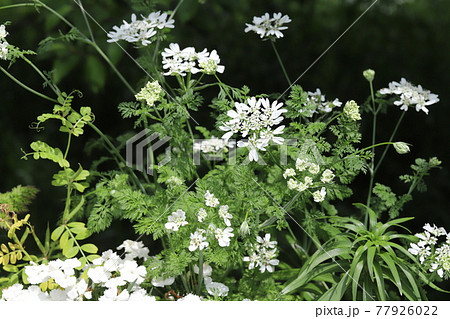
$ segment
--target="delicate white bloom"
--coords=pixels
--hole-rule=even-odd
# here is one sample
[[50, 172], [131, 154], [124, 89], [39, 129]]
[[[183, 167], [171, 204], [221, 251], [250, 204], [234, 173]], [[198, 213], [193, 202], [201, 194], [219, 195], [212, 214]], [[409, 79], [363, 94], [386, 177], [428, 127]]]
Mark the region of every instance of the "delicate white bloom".
[[176, 176], [172, 176], [166, 181], [167, 185], [174, 186], [178, 186], [183, 185], [184, 181], [180, 178]]
[[215, 207], [220, 204], [218, 199], [212, 194], [211, 194], [208, 189], [204, 196], [205, 200], [205, 205], [211, 207]]
[[197, 214], [198, 220], [199, 222], [203, 222], [203, 221], [207, 216], [207, 212], [204, 208], [200, 208]]
[[424, 246], [418, 246], [417, 244], [413, 243], [411, 243], [410, 246], [411, 246], [408, 250], [411, 254], [419, 256], [419, 259], [422, 265], [426, 258], [427, 257], [431, 255], [430, 247], [428, 246], [422, 247]]
[[431, 245], [435, 245], [437, 242], [437, 238], [433, 236], [427, 231], [423, 232], [425, 233], [421, 233], [414, 235], [417, 237], [422, 240], [418, 242], [419, 247], [420, 246]]
[[118, 270], [120, 273], [120, 277], [124, 280], [130, 283], [134, 282], [137, 284], [139, 284], [143, 282], [147, 273], [146, 268], [143, 266], [139, 266], [136, 261], [132, 260], [125, 260]]
[[324, 183], [330, 183], [334, 180], [333, 179], [335, 176], [332, 170], [328, 169], [327, 169], [322, 173], [321, 180]]
[[177, 301], [194, 302], [201, 301], [201, 297], [193, 294], [188, 294], [182, 298], [178, 299]]
[[[210, 277], [212, 274], [212, 267], [206, 263], [203, 263], [203, 277]], [[194, 273], [199, 274], [199, 269], [198, 265], [195, 264], [193, 268], [194, 272]]]
[[126, 289], [119, 293], [119, 290], [116, 288], [108, 288], [108, 289], [104, 291], [104, 293], [99, 299], [99, 301], [128, 301], [130, 296], [128, 290], [126, 290]]
[[145, 46], [153, 42], [153, 38], [157, 33], [157, 29], [173, 28], [174, 19], [167, 20], [167, 14], [165, 13], [161, 14], [159, 11], [151, 13], [147, 18], [142, 16], [143, 20], [138, 20], [135, 14], [132, 14], [130, 24], [124, 20], [122, 25], [120, 27], [114, 26], [112, 31], [111, 31], [106, 35], [110, 38], [106, 42], [116, 42], [120, 40], [124, 40], [131, 43], [138, 43]]
[[435, 225], [432, 226], [428, 223], [426, 223], [423, 227], [424, 230], [427, 231], [434, 236], [439, 237], [439, 236], [443, 236], [447, 235], [447, 234], [446, 230], [442, 227], [439, 227], [439, 228]]
[[92, 297], [92, 292], [88, 291], [88, 286], [87, 282], [83, 279], [80, 279], [75, 285], [66, 289], [67, 298], [70, 300], [83, 300], [83, 296], [87, 299], [91, 299]]
[[31, 261], [29, 266], [25, 266], [25, 274], [27, 275], [27, 279], [30, 284], [39, 284], [48, 281], [50, 278], [48, 267], [48, 266], [44, 264], [38, 265], [32, 261]]
[[318, 87], [315, 92], [307, 92], [308, 96], [306, 102], [302, 106], [304, 107], [300, 111], [301, 114], [306, 117], [312, 117], [316, 113], [320, 112], [327, 113], [332, 112], [335, 107], [339, 107], [343, 104], [337, 98], [332, 101], [327, 101], [325, 96]]
[[395, 101], [394, 104], [400, 106], [400, 110], [407, 111], [410, 106], [415, 107], [417, 112], [422, 111], [427, 114], [429, 111], [427, 107], [440, 101], [439, 100], [438, 95], [431, 93], [429, 90], [423, 89], [421, 85], [415, 86], [409, 82], [403, 77], [400, 82], [394, 82], [389, 83], [389, 87], [380, 90], [380, 94], [394, 94], [400, 97], [400, 100]]
[[153, 106], [156, 101], [157, 101], [163, 96], [164, 92], [158, 81], [151, 82], [149, 81], [140, 91], [140, 92], [135, 95], [135, 98], [139, 101], [144, 101], [146, 102], [148, 106]]
[[111, 276], [111, 272], [107, 271], [104, 266], [96, 266], [98, 267], [93, 267], [89, 268], [87, 274], [90, 279], [95, 283], [103, 283], [107, 282], [110, 278]]
[[296, 164], [296, 169], [301, 172], [306, 170], [310, 164], [309, 163], [308, 161], [298, 158], [297, 157]]
[[229, 227], [227, 227], [224, 229], [216, 228], [215, 231], [215, 238], [218, 240], [219, 246], [224, 247], [228, 246], [230, 245], [231, 237], [235, 237], [234, 236], [233, 232], [232, 234], [233, 228]]
[[269, 250], [263, 249], [260, 254], [260, 258], [259, 263], [261, 273], [263, 273], [267, 270], [269, 272], [273, 272], [274, 270], [274, 266], [278, 265], [279, 264], [279, 260], [275, 258], [277, 249]]
[[354, 121], [361, 120], [361, 116], [359, 112], [359, 107], [355, 101], [351, 100], [346, 103], [343, 110], [344, 114], [352, 120]]
[[127, 284], [127, 282], [123, 277], [119, 276], [120, 277], [113, 277], [109, 279], [103, 285], [104, 287], [109, 288], [115, 288], [123, 286]]
[[230, 218], [231, 219], [234, 217], [228, 212], [229, 206], [227, 205], [223, 205], [219, 207], [219, 209], [218, 213], [221, 218], [223, 218], [224, 222], [225, 222], [226, 226], [231, 226]]
[[35, 285], [30, 286], [26, 289], [23, 289], [23, 285], [19, 284], [15, 284], [7, 288], [2, 291], [2, 297], [0, 300], [11, 301], [45, 301], [49, 300], [48, 294], [41, 291], [40, 287]]
[[320, 169], [320, 166], [319, 165], [314, 163], [310, 163], [309, 165], [309, 169], [308, 169], [310, 173], [314, 175], [318, 173], [319, 173]]
[[288, 168], [288, 170], [287, 168], [283, 174], [283, 176], [286, 180], [287, 177], [295, 176], [296, 174], [295, 170], [291, 168]]
[[153, 296], [149, 296], [145, 290], [141, 288], [139, 288], [131, 293], [129, 297], [128, 301], [156, 301], [156, 298]]
[[123, 249], [125, 250], [126, 255], [126, 259], [128, 259], [143, 258], [145, 262], [149, 256], [149, 249], [146, 247], [144, 245], [141, 241], [138, 242], [130, 240], [125, 240], [121, 245], [117, 247], [118, 250]]
[[410, 152], [410, 149], [407, 143], [401, 142], [395, 142], [393, 145], [398, 154], [405, 154]]
[[8, 33], [6, 30], [6, 29], [5, 25], [0, 25], [0, 59], [2, 59], [6, 60], [9, 51], [8, 48], [8, 43], [5, 39], [8, 34]]
[[5, 39], [8, 34], [8, 31], [7, 33], [5, 25], [0, 25], [0, 41]]
[[190, 244], [188, 248], [190, 251], [194, 251], [197, 249], [202, 250], [207, 247], [209, 246], [209, 244], [206, 240], [206, 237], [203, 236], [203, 233], [206, 232], [202, 229], [198, 229], [193, 233], [191, 233], [190, 238], [191, 239]]
[[266, 249], [270, 248], [273, 249], [277, 245], [277, 241], [270, 241], [271, 234], [267, 233], [266, 233], [264, 237], [265, 238], [262, 238], [259, 236], [256, 237], [257, 242], [261, 245], [262, 248], [266, 248]]
[[255, 251], [249, 256], [247, 256], [243, 258], [243, 261], [248, 262], [250, 262], [249, 267], [248, 265], [249, 270], [253, 269], [256, 265], [256, 268], [259, 264], [260, 257]]
[[311, 177], [307, 176], [306, 176], [304, 180], [304, 183], [306, 187], [309, 187], [313, 185], [313, 179]]
[[178, 231], [179, 227], [187, 225], [188, 223], [185, 219], [185, 214], [186, 214], [183, 210], [179, 209], [175, 212], [171, 212], [173, 213], [168, 217], [168, 221], [165, 225], [166, 229], [174, 231]]
[[153, 278], [151, 282], [153, 286], [158, 287], [170, 286], [171, 285], [174, 283], [175, 279], [174, 277], [170, 277], [166, 278]]
[[296, 188], [295, 189], [300, 192], [301, 192], [305, 191], [308, 187], [308, 185], [303, 182], [299, 182], [301, 183], [298, 183]]
[[205, 49], [200, 52], [196, 52], [195, 48], [191, 47], [186, 47], [182, 51], [177, 43], [171, 43], [161, 54], [163, 58], [162, 60], [163, 68], [169, 70], [163, 75], [174, 75], [185, 76], [189, 73], [194, 74], [201, 72], [205, 74], [215, 74], [216, 72], [223, 73], [225, 68], [223, 65], [219, 65], [220, 61], [220, 58], [216, 50], [209, 52]]
[[283, 25], [292, 21], [287, 14], [283, 16], [281, 13], [274, 13], [272, 19], [269, 14], [270, 13], [266, 13], [260, 17], [253, 17], [252, 24], [246, 23], [246, 27], [244, 31], [247, 32], [252, 31], [258, 34], [261, 38], [270, 39], [280, 38], [283, 37], [283, 33], [281, 31], [285, 30], [289, 27], [283, 26]]
[[323, 187], [319, 190], [314, 192], [313, 194], [313, 198], [315, 202], [322, 202], [325, 198], [326, 194], [326, 190], [325, 187]]
[[249, 157], [250, 161], [258, 161], [259, 157], [258, 150], [265, 151], [267, 146], [272, 142], [277, 144], [281, 144], [285, 141], [280, 135], [283, 133], [284, 125], [274, 128], [274, 126], [279, 125], [283, 119], [282, 114], [288, 110], [280, 108], [284, 105], [275, 101], [270, 103], [269, 99], [265, 98], [256, 99], [255, 96], [247, 99], [246, 103], [235, 102], [235, 109], [227, 111], [227, 114], [230, 119], [218, 128], [226, 133], [221, 138], [226, 141], [231, 138], [233, 134], [239, 133], [244, 138], [248, 137], [248, 140], [241, 140], [237, 142], [237, 147], [241, 148], [246, 146], [249, 150]]
[[208, 293], [216, 297], [223, 297], [228, 295], [229, 289], [227, 286], [222, 283], [217, 282], [213, 282], [210, 278], [205, 278], [205, 287]]
[[287, 187], [292, 190], [292, 189], [296, 189], [298, 186], [298, 182], [294, 179], [290, 178], [287, 183]]
[[209, 139], [205, 139], [200, 142], [196, 142], [193, 147], [194, 151], [201, 151], [204, 153], [217, 153], [223, 150], [226, 146], [226, 141], [222, 139], [220, 139], [214, 136], [213, 136]]
[[101, 257], [94, 260], [93, 260], [92, 264], [97, 265], [102, 265], [107, 270], [105, 271], [112, 272], [117, 271], [118, 267], [123, 263], [123, 260], [114, 252], [110, 249], [104, 252], [103, 252]]

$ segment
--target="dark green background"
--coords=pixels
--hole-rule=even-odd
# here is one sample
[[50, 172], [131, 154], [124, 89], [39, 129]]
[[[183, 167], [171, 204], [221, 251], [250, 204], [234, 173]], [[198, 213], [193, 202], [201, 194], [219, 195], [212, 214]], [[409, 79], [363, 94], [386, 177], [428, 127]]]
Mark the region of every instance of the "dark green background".
[[[395, 1], [380, 0], [297, 82], [307, 90], [321, 89], [329, 99], [339, 98], [342, 102], [352, 98], [362, 104], [369, 93], [368, 84], [362, 76], [362, 71], [368, 68], [376, 69], [375, 88], [380, 89], [392, 81], [405, 77], [414, 84], [419, 84], [439, 95], [441, 102], [431, 106], [429, 115], [410, 109], [395, 139], [413, 144], [411, 153], [401, 156], [391, 150], [375, 181], [392, 186], [394, 192], [402, 193], [408, 190], [396, 177], [410, 171], [409, 166], [416, 157], [428, 158], [436, 156], [443, 161], [443, 169], [434, 171], [426, 180], [429, 188], [427, 193], [415, 194], [414, 201], [407, 204], [402, 215], [417, 217], [408, 227], [414, 232], [418, 232], [425, 221], [450, 229], [449, 137], [450, 19], [450, 0], [412, 0], [396, 6]], [[221, 77], [224, 82], [237, 87], [248, 84], [253, 94], [284, 92], [287, 85], [269, 42], [262, 42], [257, 35], [244, 33], [245, 23], [267, 12], [281, 12], [289, 15], [292, 20], [284, 35], [276, 44], [291, 78], [296, 80], [362, 13], [373, 1], [315, 0], [215, 0], [207, 0], [202, 4], [195, 0], [185, 0], [175, 18], [175, 28], [171, 33], [171, 39], [182, 47], [193, 46], [197, 49], [217, 50], [226, 69]], [[50, 186], [52, 176], [58, 169], [47, 161], [21, 160], [21, 148], [28, 150], [31, 141], [42, 140], [61, 148], [65, 147], [65, 136], [59, 133], [57, 124], [47, 124], [44, 131], [38, 133], [28, 128], [40, 113], [51, 111], [52, 105], [26, 92], [1, 74], [0, 79], [0, 192], [6, 191], [18, 184], [37, 186], [41, 192], [32, 207], [32, 220], [39, 231], [43, 231], [48, 221], [52, 227], [63, 207], [64, 190]], [[123, 134], [133, 126], [131, 120], [121, 120], [116, 108], [120, 102], [133, 100], [133, 96], [90, 46], [77, 43], [60, 43], [47, 52], [32, 59], [44, 70], [53, 70], [61, 88], [67, 92], [79, 88], [85, 95], [77, 104], [91, 106], [96, 116], [96, 125], [112, 137]], [[0, 23], [10, 21], [8, 42], [24, 49], [36, 50], [39, 41], [47, 36], [70, 30], [42, 8], [39, 14], [32, 8], [0, 10]], [[84, 0], [84, 8], [108, 31], [124, 19], [129, 20], [133, 11], [130, 0]], [[92, 23], [94, 35], [98, 43], [129, 81], [137, 90], [144, 73], [114, 44], [107, 44], [104, 31]], [[44, 0], [83, 31], [87, 32], [80, 10], [72, 0]], [[98, 137], [88, 130], [85, 135], [74, 140], [70, 156], [72, 164], [78, 162], [87, 168], [98, 153], [90, 157], [85, 155], [83, 148], [87, 140]], [[131, 226], [124, 222], [115, 224], [102, 238], [101, 247], [115, 248], [130, 232]], [[401, 112], [396, 106], [379, 117], [378, 142], [387, 140]], [[50, 94], [28, 66], [20, 61], [9, 70], [30, 86]], [[368, 178], [363, 176], [356, 181], [353, 201], [363, 201], [367, 193]], [[158, 1], [157, 11], [173, 9], [178, 1]], [[363, 127], [366, 138], [362, 144], [369, 145], [370, 121], [366, 120]], [[132, 56], [139, 57], [139, 52], [130, 45], [122, 44]], [[206, 118], [208, 112], [206, 107], [193, 117], [200, 119]], [[1, 5], [19, 3], [11, 0], [1, 0]], [[0, 61], [5, 68], [6, 61]]]

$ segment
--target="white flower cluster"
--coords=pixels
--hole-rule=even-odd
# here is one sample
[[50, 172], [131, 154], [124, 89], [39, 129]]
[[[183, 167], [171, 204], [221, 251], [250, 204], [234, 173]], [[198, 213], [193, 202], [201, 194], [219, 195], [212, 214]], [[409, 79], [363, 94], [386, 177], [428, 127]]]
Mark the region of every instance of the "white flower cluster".
[[337, 98], [332, 101], [327, 101], [325, 96], [318, 87], [315, 92], [307, 92], [308, 96], [307, 101], [303, 104], [304, 108], [299, 110], [301, 114], [306, 117], [311, 117], [315, 114], [320, 112], [324, 113], [328, 113], [332, 111], [335, 107], [339, 107], [343, 104]]
[[235, 102], [235, 110], [230, 110], [226, 113], [231, 119], [218, 128], [226, 132], [222, 137], [226, 142], [234, 133], [239, 133], [244, 138], [248, 137], [247, 141], [240, 140], [237, 144], [238, 147], [249, 147], [249, 157], [250, 161], [258, 161], [259, 158], [257, 150], [265, 151], [270, 142], [281, 144], [284, 142], [284, 138], [277, 136], [283, 133], [284, 125], [279, 126], [273, 130], [273, 127], [281, 123], [284, 118], [281, 115], [288, 110], [282, 109], [283, 103], [278, 103], [278, 101], [271, 102], [266, 98], [258, 98], [252, 97], [248, 99], [246, 103]]
[[158, 81], [151, 82], [149, 81], [141, 90], [140, 92], [135, 95], [135, 98], [139, 101], [144, 101], [146, 102], [148, 106], [153, 106], [155, 102], [159, 100], [164, 93], [164, 92]]
[[200, 52], [196, 52], [194, 47], [188, 47], [181, 50], [177, 43], [171, 43], [161, 54], [163, 58], [162, 62], [163, 66], [163, 69], [168, 69], [166, 73], [164, 73], [165, 76], [172, 75], [186, 76], [188, 72], [192, 74], [201, 73], [208, 74], [223, 73], [225, 68], [223, 65], [219, 65], [220, 61], [220, 58], [216, 50], [209, 52], [205, 49]]
[[[190, 243], [188, 247], [189, 251], [202, 250], [209, 246], [208, 237], [212, 237], [217, 240], [220, 247], [226, 247], [230, 245], [231, 239], [234, 235], [230, 220], [234, 217], [229, 211], [229, 205], [221, 205], [217, 197], [208, 190], [204, 193], [205, 206], [213, 208], [219, 206], [217, 215], [222, 219], [225, 226], [224, 228], [219, 228], [215, 225], [210, 223], [206, 228], [208, 229], [197, 228], [194, 232], [190, 234]], [[176, 232], [183, 226], [190, 224], [186, 220], [186, 212], [180, 209], [177, 210], [168, 217], [168, 222], [164, 225], [167, 230]], [[208, 211], [204, 208], [200, 208], [197, 214], [197, 219], [201, 224], [208, 216]]]
[[[94, 290], [100, 292], [99, 301], [110, 301], [115, 300], [128, 301], [153, 301], [156, 297], [149, 296], [145, 290], [139, 286], [144, 280], [147, 274], [146, 268], [137, 264], [136, 258], [147, 259], [149, 250], [140, 242], [126, 240], [116, 249], [125, 249], [125, 255], [123, 259], [111, 250], [107, 250], [98, 258], [92, 261], [92, 265], [87, 265], [80, 269], [82, 263], [76, 258], [64, 260], [57, 259], [44, 264], [37, 264], [31, 261], [29, 266], [25, 266], [25, 273], [30, 286], [25, 289], [23, 285], [18, 283], [2, 291], [2, 296], [0, 300], [33, 301], [45, 300], [58, 301], [68, 300], [73, 301], [79, 301], [92, 299]], [[41, 290], [42, 285], [46, 286], [50, 291]], [[132, 289], [128, 289], [129, 284], [132, 284]]]
[[[332, 183], [335, 176], [333, 171], [329, 169], [325, 169], [321, 174], [319, 174], [321, 170], [320, 165], [316, 164], [300, 158], [297, 158], [296, 163], [296, 169], [299, 173], [299, 174], [292, 168], [286, 169], [282, 176], [286, 179], [290, 177], [287, 183], [288, 188], [292, 190], [296, 190], [302, 192], [310, 188], [316, 187], [322, 183], [324, 184], [328, 184]], [[312, 193], [314, 202], [321, 202], [325, 199], [326, 193], [326, 188], [321, 186], [321, 189], [316, 191]], [[313, 180], [319, 176], [320, 176], [320, 180], [315, 181]]]
[[351, 100], [352, 101], [348, 101], [345, 105], [343, 111], [346, 116], [353, 121], [361, 120], [361, 116], [359, 112], [359, 107], [355, 101]]
[[410, 106], [415, 108], [417, 112], [422, 111], [427, 114], [429, 111], [427, 107], [440, 101], [439, 100], [438, 95], [431, 93], [429, 90], [423, 89], [421, 85], [415, 86], [409, 82], [403, 77], [399, 83], [394, 81], [390, 83], [388, 88], [384, 88], [379, 91], [382, 94], [394, 94], [399, 96], [400, 100], [394, 102], [395, 105], [400, 106], [400, 110], [407, 111]]
[[0, 25], [0, 59], [2, 59], [6, 60], [8, 53], [8, 42], [5, 40], [8, 33], [6, 30], [6, 29], [5, 25]]
[[257, 236], [256, 239], [257, 243], [252, 244], [251, 255], [243, 258], [243, 261], [250, 262], [248, 269], [250, 270], [256, 267], [260, 267], [260, 272], [263, 273], [267, 270], [269, 272], [274, 272], [274, 266], [279, 265], [279, 260], [275, 258], [277, 250], [276, 246], [278, 241], [270, 241], [271, 234], [266, 233], [264, 238]]
[[[418, 256], [421, 264], [424, 264], [429, 267], [429, 272], [436, 272], [442, 279], [445, 275], [447, 279], [450, 275], [450, 234], [442, 227], [432, 226], [428, 223], [423, 226], [424, 232], [414, 235], [420, 240], [416, 243], [411, 243], [408, 251], [412, 254]], [[445, 242], [441, 242], [439, 248], [438, 245], [439, 237], [445, 236]]]
[[198, 142], [194, 143], [193, 148], [194, 151], [200, 151], [207, 154], [210, 153], [217, 153], [221, 151], [225, 148], [227, 144], [225, 140], [213, 136], [209, 139], [205, 139]]
[[113, 27], [114, 31], [110, 31], [107, 35], [110, 39], [106, 42], [116, 42], [120, 40], [124, 40], [131, 43], [139, 43], [144, 46], [146, 46], [152, 43], [152, 38], [157, 34], [157, 30], [161, 30], [165, 28], [174, 28], [174, 19], [168, 18], [167, 13], [162, 13], [159, 11], [150, 13], [147, 17], [141, 16], [143, 20], [138, 20], [135, 14], [131, 14], [131, 22], [129, 23], [124, 20], [122, 25], [119, 27], [115, 26]]
[[[212, 267], [205, 263], [203, 263], [203, 270], [202, 272], [206, 290], [211, 295], [217, 297], [224, 297], [228, 295], [229, 289], [225, 284], [217, 282], [214, 282], [211, 277], [212, 273]], [[199, 267], [196, 265], [193, 266], [194, 273], [199, 274]]]
[[291, 20], [288, 15], [284, 15], [284, 16], [280, 13], [273, 13], [272, 19], [269, 14], [270, 13], [266, 13], [260, 17], [253, 17], [252, 24], [246, 23], [246, 27], [244, 31], [247, 32], [252, 31], [258, 34], [261, 38], [270, 39], [279, 38], [283, 37], [283, 33], [281, 31], [288, 29], [284, 24], [291, 22]]

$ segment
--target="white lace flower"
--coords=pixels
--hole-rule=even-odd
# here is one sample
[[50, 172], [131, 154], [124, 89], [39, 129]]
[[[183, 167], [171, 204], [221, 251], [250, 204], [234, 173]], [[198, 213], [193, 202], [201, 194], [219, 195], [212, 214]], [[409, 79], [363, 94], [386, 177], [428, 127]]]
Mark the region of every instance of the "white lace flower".
[[294, 169], [290, 168], [288, 168], [288, 170], [287, 168], [283, 174], [284, 179], [288, 178], [286, 177], [291, 177], [296, 175], [296, 173]]
[[439, 227], [439, 228], [435, 225], [432, 226], [428, 223], [426, 223], [423, 227], [424, 230], [427, 231], [434, 236], [439, 237], [439, 236], [443, 236], [447, 235], [447, 234], [446, 230], [442, 227]]
[[170, 286], [171, 285], [174, 283], [175, 279], [174, 277], [163, 278], [159, 277], [161, 278], [153, 278], [151, 282], [153, 286], [158, 287]]
[[410, 246], [411, 246], [408, 250], [411, 254], [419, 256], [419, 259], [421, 263], [423, 263], [427, 257], [431, 255], [430, 247], [428, 246], [420, 246], [414, 243], [411, 243]]
[[196, 302], [201, 301], [201, 297], [193, 294], [188, 294], [182, 298], [178, 299], [177, 301], [194, 302]]
[[287, 183], [287, 185], [288, 189], [293, 190], [291, 189], [295, 189], [297, 188], [299, 184], [298, 183], [295, 179], [290, 178]]
[[243, 261], [248, 262], [250, 262], [248, 268], [250, 270], [254, 268], [256, 266], [257, 268], [259, 264], [260, 256], [255, 252], [254, 252], [249, 256], [245, 256], [243, 259]]
[[199, 142], [194, 143], [193, 147], [194, 151], [201, 151], [204, 153], [217, 153], [223, 150], [226, 146], [226, 141], [222, 139], [220, 139], [214, 136], [213, 135], [210, 139], [206, 139], [202, 140]]
[[252, 24], [246, 23], [246, 27], [244, 31], [247, 32], [252, 31], [258, 34], [261, 38], [270, 39], [280, 38], [283, 37], [283, 33], [281, 31], [285, 30], [289, 27], [283, 26], [283, 25], [292, 21], [287, 14], [283, 16], [281, 13], [274, 13], [272, 19], [269, 14], [270, 13], [266, 13], [260, 17], [253, 17]]
[[260, 258], [259, 263], [261, 273], [263, 273], [267, 270], [269, 272], [273, 272], [274, 270], [274, 266], [278, 265], [279, 264], [279, 260], [275, 258], [277, 249], [268, 250], [264, 249], [263, 249], [260, 254]]
[[355, 101], [351, 100], [346, 103], [343, 110], [344, 114], [349, 118], [354, 121], [361, 120], [361, 116], [359, 112], [359, 107]]
[[8, 46], [9, 45], [8, 43], [5, 39], [8, 34], [8, 33], [6, 30], [6, 29], [5, 25], [0, 25], [0, 59], [2, 59], [6, 60], [9, 51]]
[[179, 227], [187, 225], [188, 223], [185, 219], [185, 214], [186, 214], [183, 210], [179, 209], [175, 212], [171, 212], [173, 213], [168, 217], [168, 221], [165, 225], [166, 229], [174, 231], [178, 231]]
[[332, 170], [328, 169], [327, 169], [322, 173], [321, 180], [324, 183], [332, 183], [333, 180], [335, 176]]
[[205, 287], [208, 293], [213, 296], [218, 297], [224, 297], [228, 295], [229, 289], [225, 284], [217, 282], [213, 282], [210, 278], [205, 278]]
[[437, 243], [438, 239], [434, 236], [433, 236], [427, 231], [423, 232], [425, 233], [421, 233], [414, 235], [417, 237], [422, 240], [418, 242], [419, 247], [420, 246], [430, 245], [434, 245]]
[[144, 280], [147, 273], [146, 268], [143, 266], [139, 266], [136, 261], [132, 260], [125, 260], [124, 262], [118, 270], [120, 273], [120, 277], [124, 280], [130, 283], [132, 283], [141, 284]]
[[332, 112], [334, 108], [342, 106], [342, 103], [337, 98], [332, 101], [327, 101], [325, 96], [318, 87], [315, 92], [307, 92], [307, 97], [306, 101], [302, 105], [302, 109], [298, 110], [303, 116], [307, 117], [311, 117], [315, 114], [320, 112], [327, 113]]
[[146, 102], [148, 106], [153, 106], [155, 102], [159, 100], [162, 96], [164, 92], [162, 88], [159, 84], [158, 81], [151, 82], [149, 81], [141, 90], [140, 92], [135, 95], [135, 98], [139, 101], [144, 101]]
[[220, 61], [220, 57], [218, 55], [216, 50], [214, 50], [207, 56], [203, 56], [199, 58], [198, 62], [199, 66], [203, 71], [206, 75], [207, 74], [211, 75], [217, 73], [215, 72], [222, 73], [223, 73], [225, 68], [223, 65], [219, 65]]
[[227, 227], [224, 229], [216, 228], [215, 231], [215, 238], [218, 240], [219, 246], [224, 247], [228, 246], [230, 245], [231, 237], [235, 237], [234, 236], [233, 232], [232, 234], [233, 228], [229, 227]]
[[209, 246], [209, 244], [206, 240], [206, 237], [203, 236], [204, 230], [202, 229], [197, 229], [195, 232], [190, 234], [190, 240], [191, 238], [190, 244], [188, 248], [190, 251], [194, 251], [197, 249], [202, 250], [207, 247]]
[[101, 266], [96, 266], [98, 267], [93, 267], [89, 268], [87, 274], [90, 279], [95, 283], [106, 283], [110, 278], [112, 274], [105, 267]]
[[116, 248], [119, 249], [117, 250], [124, 249], [126, 254], [126, 258], [124, 259], [128, 259], [143, 258], [145, 262], [149, 257], [149, 250], [140, 240], [139, 242], [130, 240], [125, 240], [121, 245]]
[[326, 194], [326, 190], [325, 187], [323, 187], [319, 190], [314, 192], [313, 194], [313, 198], [315, 202], [322, 202], [325, 198]]
[[204, 208], [200, 208], [197, 214], [198, 220], [199, 222], [203, 222], [203, 220], [207, 217], [207, 213], [205, 209]]
[[319, 173], [320, 169], [320, 166], [319, 165], [314, 163], [310, 163], [309, 166], [309, 167], [308, 171], [312, 174], [314, 175]]
[[103, 295], [99, 298], [99, 301], [128, 301], [130, 296], [128, 290], [126, 289], [122, 291], [119, 294], [119, 290], [116, 288], [108, 288], [108, 289], [104, 291]]
[[259, 236], [256, 237], [257, 242], [261, 245], [262, 248], [266, 248], [266, 249], [270, 248], [273, 249], [277, 245], [277, 241], [270, 241], [271, 234], [267, 233], [266, 233], [264, 237], [265, 238], [263, 238]]
[[143, 20], [151, 27], [160, 29], [169, 28], [169, 29], [174, 28], [174, 19], [168, 17], [167, 13], [162, 13], [161, 15], [161, 11], [157, 11], [159, 12], [153, 12], [151, 13], [146, 17], [143, 16]]
[[427, 114], [429, 111], [427, 107], [440, 101], [439, 100], [438, 95], [431, 93], [429, 90], [423, 89], [421, 85], [415, 86], [409, 82], [403, 77], [400, 82], [390, 82], [388, 88], [381, 89], [380, 92], [382, 94], [394, 94], [400, 97], [400, 100], [395, 101], [394, 104], [400, 107], [401, 110], [406, 111], [408, 110], [410, 106], [415, 107], [417, 112], [422, 111]]
[[205, 205], [211, 207], [215, 207], [220, 204], [218, 199], [212, 194], [211, 194], [208, 189], [204, 196], [205, 200]]
[[231, 219], [234, 217], [228, 212], [229, 206], [227, 205], [223, 205], [219, 207], [219, 209], [218, 213], [221, 218], [223, 218], [224, 222], [225, 222], [226, 226], [231, 226], [230, 218]]
[[296, 160], [296, 169], [301, 172], [306, 170], [309, 166], [309, 162], [305, 160], [298, 158]]

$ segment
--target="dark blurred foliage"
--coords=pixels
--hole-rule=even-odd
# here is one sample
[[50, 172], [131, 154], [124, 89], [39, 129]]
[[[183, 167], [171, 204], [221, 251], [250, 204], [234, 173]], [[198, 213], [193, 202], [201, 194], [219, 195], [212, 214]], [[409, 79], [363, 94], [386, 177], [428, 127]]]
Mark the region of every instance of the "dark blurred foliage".
[[[409, 172], [415, 157], [427, 158], [436, 156], [443, 161], [443, 168], [427, 177], [428, 192], [417, 194], [412, 202], [407, 204], [402, 216], [416, 216], [408, 228], [417, 233], [426, 221], [450, 229], [449, 197], [450, 191], [449, 121], [450, 117], [450, 41], [450, 2], [446, 0], [407, 0], [397, 6], [396, 1], [379, 1], [342, 36], [343, 32], [374, 2], [366, 0], [205, 0], [185, 0], [175, 16], [176, 28], [169, 34], [169, 40], [179, 43], [181, 47], [193, 46], [200, 50], [204, 48], [217, 50], [226, 69], [221, 77], [224, 82], [237, 87], [248, 85], [252, 94], [284, 92], [288, 87], [269, 42], [261, 41], [258, 35], [244, 33], [245, 23], [267, 12], [281, 12], [289, 15], [292, 21], [276, 45], [293, 81], [304, 73], [319, 56], [341, 37], [297, 82], [307, 90], [321, 89], [329, 99], [339, 98], [342, 102], [351, 98], [363, 104], [369, 94], [369, 87], [361, 72], [369, 67], [376, 70], [375, 89], [386, 87], [389, 82], [404, 77], [415, 84], [419, 84], [439, 95], [441, 102], [430, 107], [430, 115], [409, 110], [395, 140], [413, 143], [412, 153], [400, 156], [391, 149], [375, 181], [391, 186], [394, 192], [401, 194], [407, 191], [407, 187], [398, 180], [398, 176]], [[19, 184], [37, 186], [41, 191], [32, 207], [32, 220], [43, 233], [48, 221], [53, 227], [63, 207], [64, 190], [50, 185], [51, 179], [57, 168], [48, 161], [21, 160], [21, 149], [27, 150], [31, 141], [42, 140], [59, 147], [65, 147], [65, 135], [59, 134], [57, 124], [46, 123], [44, 131], [36, 132], [28, 127], [39, 114], [51, 110], [51, 104], [24, 91], [2, 75], [0, 79], [1, 98], [0, 107], [0, 192], [4, 192]], [[84, 95], [82, 99], [77, 99], [77, 104], [91, 106], [96, 116], [96, 124], [108, 135], [117, 136], [131, 130], [132, 121], [120, 119], [116, 106], [121, 102], [133, 100], [133, 96], [92, 47], [82, 43], [68, 43], [60, 42], [33, 59], [40, 68], [49, 71], [54, 70], [54, 76], [63, 90], [80, 89]], [[106, 44], [106, 32], [130, 17], [138, 3], [155, 5], [156, 10], [172, 10], [179, 1], [165, 0], [83, 0], [83, 6], [101, 26], [91, 23], [95, 40], [132, 85], [138, 90], [145, 74], [116, 44]], [[67, 33], [70, 29], [46, 10], [29, 7], [0, 10], [0, 23], [10, 20], [8, 41], [21, 48], [36, 50], [40, 41], [47, 36], [58, 36], [59, 32]], [[45, 0], [46, 3], [68, 19], [83, 32], [88, 34], [81, 12], [73, 0]], [[134, 237], [130, 224], [117, 223], [101, 237], [100, 249], [116, 247], [125, 237]], [[90, 131], [72, 142], [71, 163], [79, 162], [86, 168], [99, 154], [87, 155], [83, 148], [87, 140], [99, 138]], [[395, 106], [379, 117], [378, 141], [387, 141], [401, 111]], [[17, 62], [9, 71], [32, 87], [50, 94], [30, 68], [22, 62]], [[357, 179], [353, 201], [365, 201], [368, 184], [368, 176]], [[363, 128], [366, 138], [362, 145], [370, 145], [371, 121], [365, 121]], [[120, 43], [136, 59], [140, 53], [130, 44]], [[201, 111], [193, 117], [200, 119], [206, 118], [207, 111]], [[0, 0], [0, 6], [19, 2], [15, 0]], [[447, 298], [439, 294], [436, 298]]]

